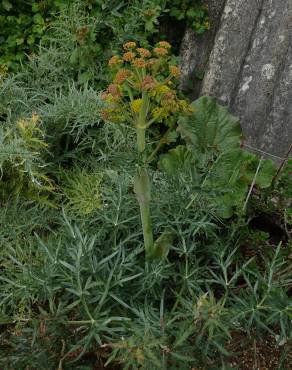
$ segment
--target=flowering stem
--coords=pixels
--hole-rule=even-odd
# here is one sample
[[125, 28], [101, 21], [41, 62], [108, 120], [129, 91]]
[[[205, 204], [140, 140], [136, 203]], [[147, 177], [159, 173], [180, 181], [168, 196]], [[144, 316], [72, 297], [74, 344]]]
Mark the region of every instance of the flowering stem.
[[146, 145], [145, 134], [145, 128], [136, 127], [137, 141], [137, 145], [139, 153], [142, 153], [145, 149]]
[[140, 153], [144, 152], [146, 145], [145, 135], [146, 127], [146, 118], [148, 113], [149, 105], [149, 99], [147, 95], [144, 91], [142, 94], [142, 102], [136, 127], [137, 139], [137, 144], [139, 153]]
[[152, 255], [153, 245], [154, 244], [153, 239], [152, 223], [150, 213], [150, 182], [148, 174], [146, 168], [140, 168], [137, 172], [134, 181], [134, 188], [136, 195], [140, 207], [140, 211], [143, 233], [146, 259], [151, 258]]

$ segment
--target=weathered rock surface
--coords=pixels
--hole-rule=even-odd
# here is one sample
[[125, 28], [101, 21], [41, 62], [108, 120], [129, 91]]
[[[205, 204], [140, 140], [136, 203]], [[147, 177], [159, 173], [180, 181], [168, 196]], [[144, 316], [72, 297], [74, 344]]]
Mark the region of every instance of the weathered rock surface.
[[209, 15], [211, 27], [209, 31], [198, 37], [191, 28], [186, 29], [181, 45], [181, 51], [180, 53], [182, 58], [181, 67], [182, 74], [181, 85], [182, 90], [189, 92], [194, 96], [198, 96], [200, 92], [202, 84], [201, 75], [202, 77], [208, 63], [210, 54], [212, 50], [215, 36], [219, 26], [220, 20], [224, 5], [225, 0], [205, 0], [204, 3], [209, 7]]
[[[193, 90], [197, 95], [213, 95], [223, 104], [229, 105], [232, 112], [240, 117], [243, 130], [248, 145], [279, 156], [284, 156], [291, 144], [292, 138], [292, 0], [226, 0], [214, 41], [212, 45], [202, 46], [205, 51], [200, 51], [199, 55], [193, 52], [190, 56], [182, 50], [183, 80], [187, 75], [186, 70], [188, 65], [188, 73], [192, 73], [192, 68], [196, 69], [202, 54], [206, 59], [210, 55], [208, 64], [200, 92]], [[217, 1], [217, 10], [222, 9], [222, 1]], [[191, 37], [186, 32], [185, 41]], [[193, 51], [193, 42], [188, 46]]]

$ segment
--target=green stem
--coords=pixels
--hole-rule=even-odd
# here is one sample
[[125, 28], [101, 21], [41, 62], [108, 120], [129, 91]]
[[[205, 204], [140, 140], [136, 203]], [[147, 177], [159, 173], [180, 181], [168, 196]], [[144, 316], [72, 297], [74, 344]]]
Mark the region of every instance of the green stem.
[[[145, 253], [146, 259], [151, 259], [153, 252], [153, 245], [154, 247], [152, 224], [150, 212], [150, 201], [151, 195], [150, 182], [148, 174], [146, 168], [139, 168], [136, 174], [134, 181], [134, 188], [138, 202], [139, 203], [141, 220], [143, 232], [144, 243]], [[136, 128], [137, 142], [138, 152], [145, 157], [146, 140], [146, 119], [150, 105], [150, 101], [148, 96], [144, 91], [142, 94], [142, 104], [136, 124]], [[143, 158], [144, 164], [145, 162], [145, 158]]]
[[140, 208], [140, 212], [143, 232], [145, 252], [146, 258], [147, 259], [151, 258], [154, 243], [153, 239], [153, 235], [152, 224], [150, 213], [150, 182], [148, 174], [146, 168], [142, 168], [138, 170], [138, 171], [135, 177], [134, 184], [134, 188], [136, 195]]
[[142, 224], [144, 241], [145, 250], [145, 254], [147, 259], [151, 257], [152, 255], [153, 244], [154, 244], [153, 240], [152, 225], [150, 213], [150, 209], [149, 204], [140, 204], [140, 211]]
[[137, 144], [138, 150], [141, 154], [145, 149], [146, 145], [145, 134], [145, 128], [143, 128], [138, 127], [136, 128], [137, 140]]

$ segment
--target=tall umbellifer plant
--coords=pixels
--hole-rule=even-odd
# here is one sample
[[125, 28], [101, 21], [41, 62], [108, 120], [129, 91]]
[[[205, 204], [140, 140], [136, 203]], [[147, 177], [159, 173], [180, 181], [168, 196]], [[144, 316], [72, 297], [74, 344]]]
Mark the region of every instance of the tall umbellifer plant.
[[114, 55], [108, 62], [114, 79], [102, 96], [106, 106], [102, 112], [103, 118], [108, 121], [120, 123], [125, 122], [136, 131], [136, 145], [139, 156], [137, 169], [134, 181], [134, 189], [140, 208], [141, 221], [142, 225], [146, 258], [150, 259], [156, 256], [158, 245], [154, 241], [150, 211], [151, 185], [148, 173], [149, 153], [150, 144], [147, 145], [146, 132], [153, 125], [159, 123], [169, 125], [177, 114], [187, 113], [191, 111], [189, 104], [183, 99], [179, 99], [176, 89], [178, 77], [180, 73], [179, 69], [172, 61], [170, 53], [171, 45], [165, 41], [161, 41], [151, 50], [137, 47], [136, 42], [128, 42], [123, 45], [124, 51], [123, 55]]

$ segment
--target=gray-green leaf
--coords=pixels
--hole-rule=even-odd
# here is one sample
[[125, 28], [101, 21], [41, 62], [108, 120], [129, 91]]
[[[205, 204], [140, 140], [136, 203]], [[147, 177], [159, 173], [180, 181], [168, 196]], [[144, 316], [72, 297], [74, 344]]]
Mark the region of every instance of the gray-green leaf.
[[181, 135], [197, 154], [203, 154], [209, 151], [219, 152], [241, 147], [240, 146], [241, 136], [241, 130], [238, 118], [235, 117], [229, 113], [227, 108], [219, 105], [213, 97], [204, 96], [190, 104], [194, 110], [193, 114], [186, 117], [182, 117], [179, 121], [178, 130]]

